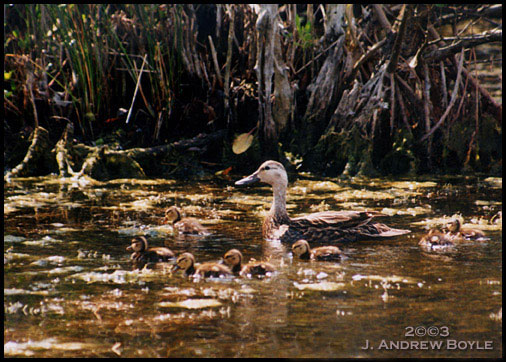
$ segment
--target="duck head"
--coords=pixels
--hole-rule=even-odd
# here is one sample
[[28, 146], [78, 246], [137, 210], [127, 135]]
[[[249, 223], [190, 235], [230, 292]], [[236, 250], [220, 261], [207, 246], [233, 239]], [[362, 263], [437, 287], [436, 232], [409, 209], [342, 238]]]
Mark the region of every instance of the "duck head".
[[240, 266], [242, 262], [242, 254], [239, 250], [235, 249], [230, 249], [224, 256], [224, 263], [228, 266], [233, 269], [237, 266]]
[[254, 173], [247, 177], [235, 182], [235, 185], [244, 185], [251, 184], [257, 182], [261, 182], [266, 183], [272, 186], [283, 186], [286, 188], [288, 184], [288, 180], [286, 171], [284, 167], [281, 163], [271, 160], [263, 163]]
[[187, 252], [182, 254], [177, 258], [175, 265], [172, 267], [172, 271], [176, 271], [180, 269], [186, 271], [194, 266], [195, 260], [194, 256], [190, 253]]
[[148, 249], [148, 244], [147, 239], [143, 236], [136, 236], [138, 237], [134, 237], [131, 241], [131, 245], [126, 248], [127, 251], [142, 252]]
[[457, 219], [452, 219], [447, 225], [448, 230], [452, 233], [454, 233], [460, 231], [460, 229], [461, 225], [459, 220]]
[[299, 257], [304, 254], [309, 253], [310, 249], [310, 247], [307, 241], [302, 239], [301, 239], [292, 245], [292, 253], [298, 257]]
[[174, 206], [171, 206], [166, 210], [165, 215], [164, 222], [169, 222], [174, 223], [180, 220], [181, 218], [181, 213], [178, 207]]

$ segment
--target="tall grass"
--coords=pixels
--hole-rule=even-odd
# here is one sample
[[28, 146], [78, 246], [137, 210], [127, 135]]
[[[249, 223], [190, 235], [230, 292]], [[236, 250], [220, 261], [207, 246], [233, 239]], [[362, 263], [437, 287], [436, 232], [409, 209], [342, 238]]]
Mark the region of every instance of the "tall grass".
[[174, 20], [165, 5], [125, 4], [119, 5], [101, 4], [13, 4], [4, 6], [4, 28], [5, 74], [9, 74], [9, 84], [7, 90], [4, 81], [4, 104], [26, 104], [26, 93], [24, 89], [30, 72], [36, 79], [36, 98], [46, 98], [51, 107], [56, 108], [71, 102], [75, 111], [75, 118], [84, 137], [92, 141], [96, 136], [95, 128], [101, 126], [105, 120], [115, 116], [119, 107], [126, 108], [130, 106], [144, 55], [147, 60], [138, 98], [135, 105], [146, 110], [153, 119], [168, 117], [175, 87], [179, 64], [175, 39], [180, 23]]

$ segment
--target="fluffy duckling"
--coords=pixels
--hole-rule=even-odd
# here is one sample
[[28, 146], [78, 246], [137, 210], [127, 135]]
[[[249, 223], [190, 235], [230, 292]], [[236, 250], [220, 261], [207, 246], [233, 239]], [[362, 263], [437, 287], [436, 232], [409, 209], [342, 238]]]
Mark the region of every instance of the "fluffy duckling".
[[242, 261], [243, 257], [242, 253], [236, 249], [230, 249], [224, 256], [224, 263], [229, 266], [234, 273], [242, 276], [246, 275], [257, 276], [262, 276], [273, 272], [277, 269], [271, 264], [267, 262], [250, 262], [246, 265], [242, 265]]
[[138, 236], [131, 239], [131, 244], [125, 249], [128, 251], [133, 251], [131, 258], [133, 262], [142, 263], [155, 262], [163, 262], [168, 261], [174, 258], [175, 254], [169, 249], [165, 247], [154, 247], [148, 248], [148, 243], [147, 239], [143, 236]]
[[460, 239], [456, 237], [453, 237], [447, 233], [447, 234], [443, 233], [438, 230], [434, 229], [430, 229], [429, 232], [420, 239], [419, 244], [420, 246], [431, 249], [447, 247], [454, 246], [455, 242]]
[[491, 224], [502, 224], [502, 211], [498, 211], [494, 216], [493, 215], [490, 221]]
[[189, 234], [204, 235], [209, 233], [207, 229], [199, 223], [197, 219], [190, 217], [182, 218], [180, 209], [175, 206], [171, 206], [166, 210], [165, 214], [164, 223], [171, 222], [173, 226], [179, 233], [184, 234]]
[[341, 260], [341, 251], [338, 247], [332, 246], [326, 246], [318, 247], [311, 249], [308, 242], [302, 239], [295, 242], [292, 246], [292, 253], [301, 259], [306, 260], [317, 260], [324, 261]]
[[172, 269], [174, 271], [181, 269], [183, 270], [186, 276], [195, 275], [202, 277], [213, 277], [232, 276], [233, 274], [231, 270], [226, 266], [221, 264], [209, 262], [195, 265], [195, 260], [194, 256], [190, 253], [187, 252], [182, 254], [177, 258], [176, 263]]
[[447, 224], [448, 234], [452, 237], [462, 237], [468, 240], [474, 240], [485, 237], [485, 234], [480, 230], [472, 229], [464, 228], [466, 229], [461, 228], [461, 222], [457, 219], [453, 219]]

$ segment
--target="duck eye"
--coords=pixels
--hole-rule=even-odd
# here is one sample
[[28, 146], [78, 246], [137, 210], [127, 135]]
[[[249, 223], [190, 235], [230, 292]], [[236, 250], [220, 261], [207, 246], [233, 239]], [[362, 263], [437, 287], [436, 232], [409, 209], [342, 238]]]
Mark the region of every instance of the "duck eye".
[[271, 168], [269, 166], [265, 166], [264, 169], [264, 170], [268, 170]]

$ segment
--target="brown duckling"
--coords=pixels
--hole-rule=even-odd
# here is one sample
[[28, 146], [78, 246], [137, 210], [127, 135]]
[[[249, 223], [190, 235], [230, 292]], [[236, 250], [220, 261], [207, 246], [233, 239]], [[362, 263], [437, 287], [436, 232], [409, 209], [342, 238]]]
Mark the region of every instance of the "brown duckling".
[[292, 245], [292, 250], [293, 254], [304, 260], [317, 260], [324, 261], [341, 260], [341, 251], [338, 247], [332, 246], [326, 246], [318, 247], [311, 249], [308, 242], [302, 239]]
[[273, 190], [273, 202], [270, 210], [264, 219], [262, 230], [265, 239], [276, 240], [292, 243], [300, 239], [304, 239], [314, 243], [322, 243], [328, 241], [338, 241], [343, 242], [364, 239], [393, 237], [409, 233], [410, 230], [395, 229], [384, 224], [373, 221], [374, 216], [386, 216], [374, 211], [327, 211], [314, 213], [290, 219], [286, 209], [286, 197], [288, 182], [286, 170], [281, 163], [274, 161], [266, 161], [251, 175], [236, 182], [235, 185], [246, 185], [257, 182], [262, 182], [271, 185]]
[[148, 243], [147, 239], [143, 236], [136, 236], [131, 241], [131, 245], [126, 248], [127, 251], [133, 251], [131, 257], [132, 261], [141, 263], [142, 262], [155, 262], [163, 262], [168, 261], [175, 258], [175, 254], [169, 249], [165, 247], [154, 247], [148, 248]]
[[183, 270], [186, 276], [195, 275], [202, 277], [215, 277], [232, 276], [233, 274], [231, 270], [226, 266], [222, 264], [215, 263], [209, 262], [195, 265], [195, 258], [191, 253], [185, 252], [177, 257], [176, 263], [172, 269], [174, 271], [181, 269]]
[[485, 234], [480, 230], [465, 228], [466, 229], [461, 228], [461, 224], [459, 219], [453, 219], [447, 224], [448, 234], [452, 237], [462, 237], [468, 240], [474, 240], [485, 237]]
[[419, 242], [419, 245], [426, 248], [434, 249], [454, 246], [456, 241], [460, 241], [460, 238], [453, 236], [453, 237], [447, 233], [443, 233], [438, 230], [434, 229], [430, 229], [428, 233], [421, 238]]
[[490, 220], [490, 223], [493, 224], [502, 224], [502, 211], [498, 211], [495, 215], [494, 214]]
[[171, 206], [166, 210], [164, 219], [164, 223], [171, 222], [175, 230], [182, 234], [187, 234], [204, 235], [209, 233], [207, 229], [199, 223], [197, 219], [190, 217], [182, 218], [180, 209], [175, 206]]
[[245, 265], [242, 265], [243, 255], [239, 250], [235, 249], [230, 249], [224, 256], [224, 263], [229, 266], [234, 273], [242, 276], [246, 275], [257, 276], [262, 276], [276, 271], [276, 268], [271, 264], [267, 262], [255, 262], [257, 261], [251, 262]]

